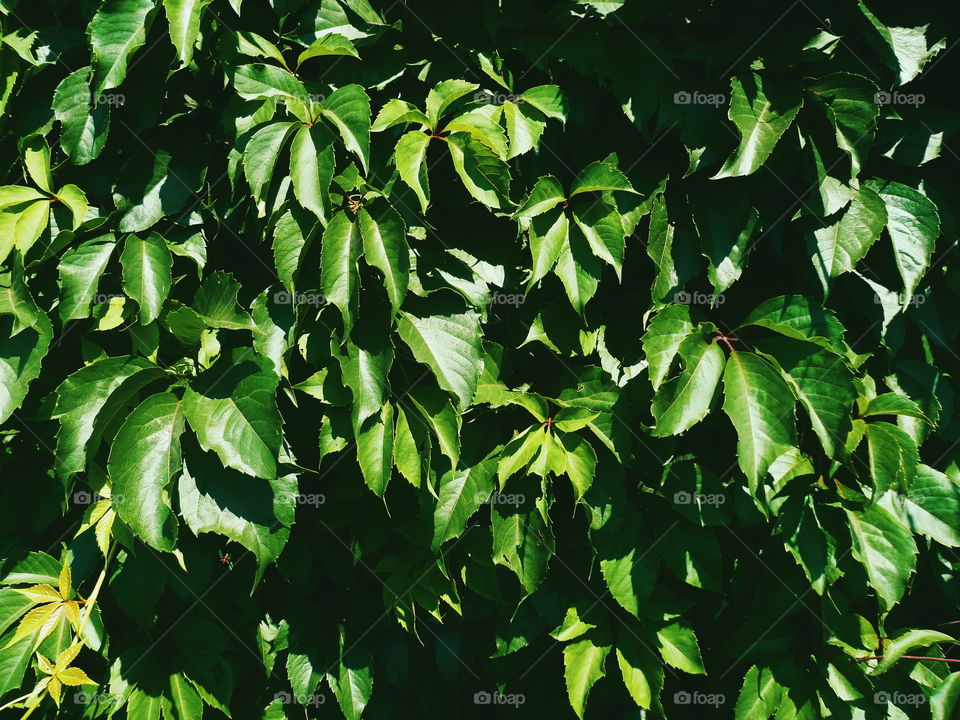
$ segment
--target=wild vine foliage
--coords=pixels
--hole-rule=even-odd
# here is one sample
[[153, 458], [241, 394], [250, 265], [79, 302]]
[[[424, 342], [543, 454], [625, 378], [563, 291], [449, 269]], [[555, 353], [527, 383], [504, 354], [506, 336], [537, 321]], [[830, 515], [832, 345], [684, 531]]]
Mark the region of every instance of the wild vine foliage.
[[960, 428], [956, 407], [960, 287], [956, 241], [958, 25], [944, 2], [695, 0], [425, 3], [351, 0], [0, 0], [0, 703], [3, 718], [128, 718], [132, 720], [490, 717], [944, 720], [960, 717], [956, 638], [960, 612]]

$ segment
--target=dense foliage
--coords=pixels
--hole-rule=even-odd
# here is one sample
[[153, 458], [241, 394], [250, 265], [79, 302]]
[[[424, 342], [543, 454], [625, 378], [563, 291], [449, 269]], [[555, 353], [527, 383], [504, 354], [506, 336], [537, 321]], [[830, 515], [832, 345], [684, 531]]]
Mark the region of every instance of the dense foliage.
[[960, 589], [960, 422], [955, 411], [960, 290], [956, 217], [956, 26], [941, 3], [719, 0], [391, 3], [345, 0], [0, 0], [0, 422], [0, 701], [3, 717], [124, 718], [139, 720], [448, 717], [724, 717], [738, 720], [960, 718], [960, 673], [951, 673]]

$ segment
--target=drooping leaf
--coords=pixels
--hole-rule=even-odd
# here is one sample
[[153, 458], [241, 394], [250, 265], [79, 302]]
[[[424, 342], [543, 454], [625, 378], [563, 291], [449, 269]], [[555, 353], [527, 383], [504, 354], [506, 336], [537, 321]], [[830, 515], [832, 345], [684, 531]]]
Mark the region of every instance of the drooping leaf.
[[120, 518], [142, 539], [156, 549], [167, 551], [174, 549], [177, 535], [177, 520], [172, 508], [172, 481], [181, 468], [180, 436], [184, 429], [184, 400], [171, 392], [152, 394], [130, 414], [118, 431], [110, 453], [108, 468], [112, 484], [112, 502]]
[[731, 350], [724, 373], [724, 409], [738, 433], [737, 458], [740, 466], [755, 489], [776, 459], [795, 445], [796, 437], [794, 405], [788, 384], [768, 361], [752, 353]]

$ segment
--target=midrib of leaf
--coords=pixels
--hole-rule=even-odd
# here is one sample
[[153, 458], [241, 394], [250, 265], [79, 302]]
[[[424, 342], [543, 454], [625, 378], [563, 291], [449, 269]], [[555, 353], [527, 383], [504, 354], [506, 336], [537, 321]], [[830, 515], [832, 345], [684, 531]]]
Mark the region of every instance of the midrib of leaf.
[[759, 137], [762, 123], [766, 123], [765, 115], [771, 106], [770, 101], [764, 101], [762, 110], [758, 115], [751, 112], [749, 116], [754, 122], [754, 126], [744, 144], [744, 146], [749, 154], [744, 156], [747, 161], [748, 167], [752, 167], [756, 153], [757, 138]]

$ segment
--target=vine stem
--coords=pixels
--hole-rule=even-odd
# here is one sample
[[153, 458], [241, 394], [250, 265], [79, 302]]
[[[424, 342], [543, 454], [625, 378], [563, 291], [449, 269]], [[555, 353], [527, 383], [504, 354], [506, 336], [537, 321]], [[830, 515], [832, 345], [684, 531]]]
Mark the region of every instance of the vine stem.
[[80, 637], [82, 629], [89, 618], [104, 583], [109, 566], [116, 548], [116, 543], [111, 539], [107, 554], [105, 558], [105, 563], [98, 577], [94, 587], [90, 595], [85, 602], [83, 610], [80, 615], [77, 630], [72, 644], [76, 644]]
[[32, 706], [28, 708], [26, 712], [22, 715], [20, 720], [27, 720], [27, 719], [39, 705], [43, 697], [42, 693], [37, 699], [37, 700]]

